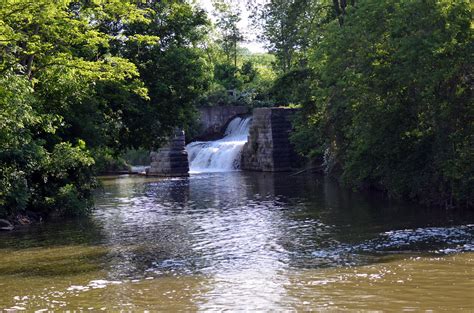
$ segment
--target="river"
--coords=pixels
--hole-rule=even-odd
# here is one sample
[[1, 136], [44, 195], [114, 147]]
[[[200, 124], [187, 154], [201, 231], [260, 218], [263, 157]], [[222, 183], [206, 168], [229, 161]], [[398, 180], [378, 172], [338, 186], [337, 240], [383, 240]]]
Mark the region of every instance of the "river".
[[66, 221], [59, 220], [0, 234], [0, 309], [33, 310], [76, 310], [189, 311], [238, 310], [293, 311], [322, 310], [334, 311], [349, 310], [425, 310], [474, 311], [474, 218], [472, 214], [430, 209], [384, 200], [381, 196], [356, 193], [342, 189], [328, 179], [312, 176], [291, 176], [284, 174], [231, 172], [193, 175], [189, 178], [163, 179], [127, 176], [103, 178], [103, 189], [96, 194], [96, 208], [89, 217]]

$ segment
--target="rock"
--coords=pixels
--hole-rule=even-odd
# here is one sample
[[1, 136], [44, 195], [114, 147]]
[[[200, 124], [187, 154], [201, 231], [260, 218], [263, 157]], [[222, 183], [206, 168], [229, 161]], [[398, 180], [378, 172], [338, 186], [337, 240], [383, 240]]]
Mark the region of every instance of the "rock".
[[147, 169], [146, 174], [148, 176], [159, 176], [172, 177], [189, 176], [189, 169], [188, 156], [185, 147], [185, 140], [184, 131], [180, 130], [176, 130], [168, 145], [160, 149], [156, 152], [152, 152], [150, 155], [151, 161], [150, 168]]
[[0, 219], [0, 231], [10, 231], [14, 229], [14, 228], [13, 224], [9, 222], [10, 221], [4, 219]]
[[241, 168], [245, 170], [260, 171], [288, 171], [301, 166], [301, 161], [289, 139], [289, 135], [292, 129], [291, 120], [292, 116], [296, 113], [297, 109], [279, 108], [256, 108], [253, 113], [253, 121], [249, 133], [249, 138], [243, 149], [241, 163]]

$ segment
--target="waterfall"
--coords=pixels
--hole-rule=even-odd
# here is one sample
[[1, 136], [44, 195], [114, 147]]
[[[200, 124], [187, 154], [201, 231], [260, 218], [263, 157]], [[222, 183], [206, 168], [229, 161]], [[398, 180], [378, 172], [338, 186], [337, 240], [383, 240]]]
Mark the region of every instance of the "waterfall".
[[191, 173], [208, 172], [222, 172], [239, 170], [240, 166], [240, 157], [243, 146], [247, 141], [251, 119], [250, 117], [246, 118], [235, 117], [229, 124], [224, 134], [224, 137], [215, 141], [204, 141], [192, 142], [186, 146]]

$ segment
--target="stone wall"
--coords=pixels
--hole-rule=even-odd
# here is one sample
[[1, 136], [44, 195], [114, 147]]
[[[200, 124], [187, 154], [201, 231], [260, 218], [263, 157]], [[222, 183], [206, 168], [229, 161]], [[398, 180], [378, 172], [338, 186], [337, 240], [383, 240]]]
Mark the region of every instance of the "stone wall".
[[298, 109], [278, 108], [258, 108], [253, 111], [253, 119], [249, 134], [249, 138], [243, 149], [241, 163], [242, 170], [265, 171], [287, 171], [300, 166], [300, 160], [289, 140], [289, 133], [292, 131], [291, 118]]
[[189, 170], [188, 155], [185, 149], [185, 138], [184, 131], [180, 130], [176, 130], [174, 135], [169, 144], [150, 154], [151, 160], [150, 168], [148, 168], [146, 172], [147, 176], [163, 176], [170, 177], [189, 176]]
[[249, 113], [249, 109], [244, 106], [224, 106], [220, 107], [203, 107], [199, 108], [199, 119], [200, 129], [199, 136], [193, 140], [213, 140], [221, 138], [229, 121], [235, 117], [240, 115], [244, 115]]

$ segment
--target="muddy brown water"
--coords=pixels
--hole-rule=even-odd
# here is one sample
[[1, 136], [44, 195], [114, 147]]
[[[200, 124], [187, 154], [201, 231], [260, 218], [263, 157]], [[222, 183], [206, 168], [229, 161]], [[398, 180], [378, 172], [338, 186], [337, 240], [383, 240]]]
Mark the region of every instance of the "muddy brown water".
[[103, 178], [104, 188], [96, 194], [96, 208], [89, 217], [68, 221], [54, 221], [12, 232], [0, 232], [0, 310], [51, 310], [212, 311], [216, 310], [279, 311], [418, 311], [423, 310], [474, 311], [474, 219], [471, 213], [422, 208], [412, 205], [387, 201], [378, 196], [350, 192], [321, 177], [236, 172], [192, 175], [189, 179], [155, 179], [125, 176]]

